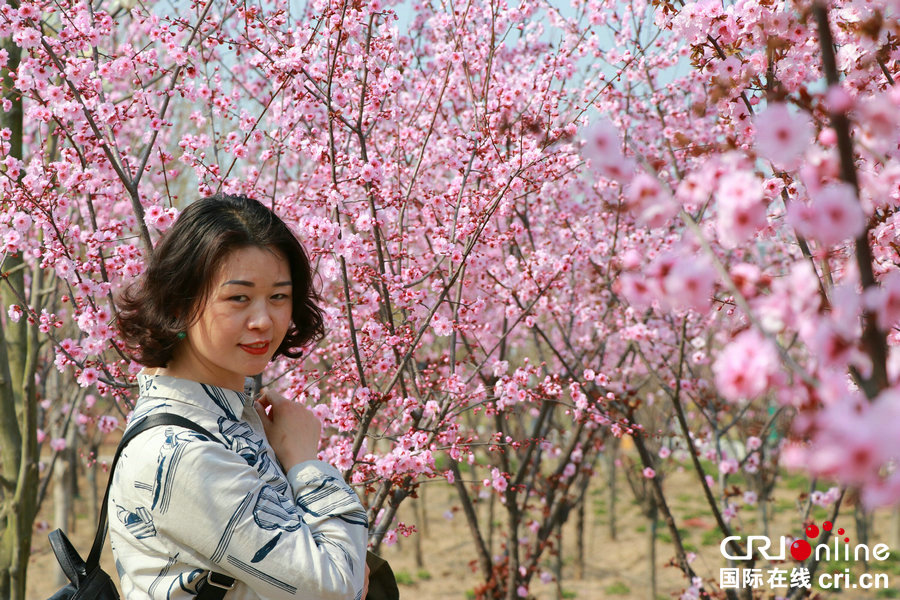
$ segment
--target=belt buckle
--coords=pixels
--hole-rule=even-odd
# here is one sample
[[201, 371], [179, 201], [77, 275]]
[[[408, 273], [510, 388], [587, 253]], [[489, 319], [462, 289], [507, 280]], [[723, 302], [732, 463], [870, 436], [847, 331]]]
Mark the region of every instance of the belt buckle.
[[227, 590], [233, 590], [236, 581], [232, 578], [222, 575], [220, 575], [226, 579], [230, 579], [231, 580], [230, 584], [225, 581], [216, 581], [214, 577], [221, 574], [211, 571], [207, 576], [206, 580], [208, 584], [212, 585], [219, 588]]

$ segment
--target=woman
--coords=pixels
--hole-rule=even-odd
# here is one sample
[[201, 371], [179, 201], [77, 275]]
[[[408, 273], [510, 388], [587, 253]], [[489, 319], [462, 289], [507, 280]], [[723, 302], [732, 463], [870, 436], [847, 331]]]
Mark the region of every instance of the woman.
[[312, 282], [312, 271], [304, 250], [285, 224], [261, 203], [241, 196], [219, 196], [201, 199], [187, 207], [157, 245], [141, 279], [126, 290], [120, 301], [119, 330], [134, 359], [146, 367], [138, 376], [140, 394], [131, 422], [154, 412], [171, 412], [184, 416], [214, 434], [215, 440], [181, 427], [161, 426], [142, 433], [125, 448], [113, 475], [109, 504], [110, 538], [123, 593], [128, 600], [148, 598], [172, 600], [194, 597], [211, 570], [238, 580], [226, 597], [231, 600], [288, 598], [359, 599], [364, 595], [367, 522], [360, 500], [335, 468], [316, 459], [321, 424], [309, 410], [268, 390], [254, 400], [248, 390], [249, 377], [260, 373], [275, 356], [299, 357], [301, 345], [323, 336], [323, 321]]

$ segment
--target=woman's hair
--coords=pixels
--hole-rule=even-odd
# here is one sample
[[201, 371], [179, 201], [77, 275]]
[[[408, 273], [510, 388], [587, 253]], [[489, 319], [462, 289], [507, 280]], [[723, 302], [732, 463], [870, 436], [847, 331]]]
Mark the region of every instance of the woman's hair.
[[202, 310], [222, 262], [233, 251], [251, 246], [277, 251], [288, 260], [292, 283], [292, 323], [274, 356], [300, 357], [300, 348], [308, 342], [325, 336], [322, 312], [318, 305], [321, 299], [313, 286], [313, 272], [304, 249], [282, 220], [258, 201], [242, 196], [218, 194], [193, 202], [181, 213], [172, 227], [161, 238], [148, 261], [142, 277], [124, 290], [117, 302], [119, 308], [118, 327], [130, 357], [147, 367], [162, 367], [168, 364], [179, 341], [179, 334], [186, 331]]

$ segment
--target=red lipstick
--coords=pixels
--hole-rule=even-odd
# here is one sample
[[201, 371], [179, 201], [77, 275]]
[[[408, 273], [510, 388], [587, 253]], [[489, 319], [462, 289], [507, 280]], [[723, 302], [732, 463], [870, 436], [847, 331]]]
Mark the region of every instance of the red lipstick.
[[251, 354], [256, 355], [262, 355], [268, 352], [269, 346], [269, 342], [264, 342], [266, 343], [261, 343], [249, 345], [239, 344], [239, 347], [243, 350]]

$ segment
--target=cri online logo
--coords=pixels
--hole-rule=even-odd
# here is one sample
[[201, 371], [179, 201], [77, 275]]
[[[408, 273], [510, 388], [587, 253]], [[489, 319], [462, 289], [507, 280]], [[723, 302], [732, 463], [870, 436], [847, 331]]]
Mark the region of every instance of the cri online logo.
[[[746, 540], [747, 546], [745, 555], [734, 555], [730, 553], [729, 546], [732, 540], [739, 541], [742, 536], [728, 536], [720, 543], [720, 551], [725, 558], [732, 560], [751, 560], [755, 548], [763, 558], [771, 561], [785, 559], [787, 540], [786, 536], [780, 536], [780, 554], [770, 556], [769, 551], [772, 545], [772, 540], [766, 536], [748, 536]], [[825, 543], [817, 544], [814, 550], [809, 542], [803, 539], [796, 539], [790, 546], [790, 554], [796, 561], [804, 561], [815, 552], [815, 560], [822, 560], [841, 559], [840, 542], [846, 531], [842, 528], [838, 528], [833, 539], [833, 548]], [[887, 560], [889, 553], [889, 548], [887, 544], [880, 543], [875, 545], [871, 551], [866, 544], [857, 544], [852, 550], [853, 560], [861, 560], [868, 561], [873, 558], [879, 561]], [[820, 531], [818, 526], [813, 523], [807, 526], [805, 532], [807, 538], [812, 539], [819, 537]], [[843, 537], [843, 560], [851, 561], [851, 549], [849, 537]], [[826, 532], [832, 531], [834, 524], [830, 521], [825, 521], [822, 525], [822, 529]]]

